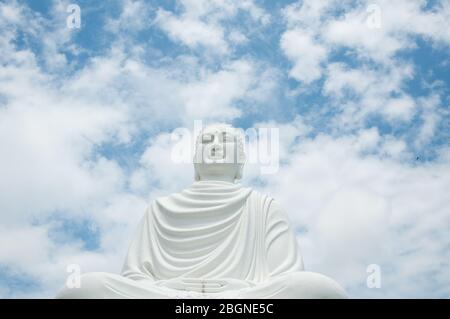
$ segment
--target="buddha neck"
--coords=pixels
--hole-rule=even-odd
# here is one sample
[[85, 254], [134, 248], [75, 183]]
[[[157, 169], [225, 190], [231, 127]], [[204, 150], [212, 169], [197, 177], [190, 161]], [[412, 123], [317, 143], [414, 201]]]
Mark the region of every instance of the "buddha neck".
[[202, 176], [200, 177], [200, 181], [219, 181], [231, 183], [235, 184], [235, 178], [230, 176], [218, 175], [210, 176], [212, 175], [208, 175], [206, 176]]

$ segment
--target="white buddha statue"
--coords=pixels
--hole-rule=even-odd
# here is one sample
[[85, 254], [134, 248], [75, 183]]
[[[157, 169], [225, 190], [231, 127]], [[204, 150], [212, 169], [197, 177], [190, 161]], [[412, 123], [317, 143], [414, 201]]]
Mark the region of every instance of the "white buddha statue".
[[58, 294], [57, 298], [243, 298], [247, 299], [270, 298], [292, 299], [311, 298], [346, 298], [344, 291], [335, 281], [322, 275], [304, 271], [302, 258], [299, 252], [295, 235], [283, 211], [275, 200], [236, 183], [242, 176], [244, 162], [243, 137], [230, 126], [220, 124], [206, 127], [197, 139], [195, 160], [195, 182], [180, 193], [157, 199], [150, 204], [131, 243], [121, 275], [106, 273], [88, 273], [81, 276], [81, 288], [65, 288]]

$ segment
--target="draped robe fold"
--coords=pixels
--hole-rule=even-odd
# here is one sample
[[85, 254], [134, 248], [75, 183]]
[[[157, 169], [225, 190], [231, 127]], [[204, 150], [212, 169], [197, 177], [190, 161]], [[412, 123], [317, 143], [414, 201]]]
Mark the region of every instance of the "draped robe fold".
[[[302, 261], [295, 242], [295, 238], [285, 218], [272, 199], [248, 188], [244, 188], [237, 184], [222, 182], [196, 182], [189, 188], [179, 193], [153, 201], [143, 219], [131, 246], [121, 275], [135, 280], [144, 279], [162, 280], [180, 277], [212, 279], [217, 278], [231, 278], [256, 283], [263, 282], [273, 275], [302, 269]], [[274, 241], [284, 241], [282, 251], [270, 252]], [[278, 263], [277, 269], [271, 269], [268, 261], [270, 257], [277, 258], [271, 264]]]
[[121, 275], [102, 273], [89, 273], [82, 276], [80, 289], [62, 289], [57, 298], [338, 298], [346, 296], [338, 284], [324, 276], [303, 271], [302, 257], [299, 253], [295, 235], [290, 226], [284, 213], [273, 199], [238, 184], [216, 181], [201, 181], [195, 183], [180, 193], [157, 199], [151, 203], [140, 223], [127, 255]]

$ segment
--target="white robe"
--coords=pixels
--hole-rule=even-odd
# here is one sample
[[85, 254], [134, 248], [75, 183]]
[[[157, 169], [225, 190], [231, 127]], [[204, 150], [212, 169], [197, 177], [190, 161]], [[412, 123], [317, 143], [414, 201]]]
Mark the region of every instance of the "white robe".
[[274, 276], [284, 273], [303, 270], [302, 259], [297, 246], [295, 236], [288, 223], [285, 215], [273, 199], [248, 188], [243, 188], [238, 184], [216, 181], [199, 181], [180, 193], [161, 198], [152, 202], [147, 211], [131, 244], [122, 273], [123, 276], [136, 280], [144, 279], [163, 280], [176, 278], [235, 279], [247, 281], [255, 284], [263, 282]]
[[102, 273], [89, 273], [82, 276], [80, 289], [63, 289], [56, 298], [339, 298], [346, 296], [338, 284], [324, 276], [303, 271], [303, 265], [294, 234], [284, 213], [273, 199], [248, 188], [244, 188], [237, 184], [215, 181], [199, 181], [180, 193], [155, 200], [149, 206], [132, 241], [121, 275]]

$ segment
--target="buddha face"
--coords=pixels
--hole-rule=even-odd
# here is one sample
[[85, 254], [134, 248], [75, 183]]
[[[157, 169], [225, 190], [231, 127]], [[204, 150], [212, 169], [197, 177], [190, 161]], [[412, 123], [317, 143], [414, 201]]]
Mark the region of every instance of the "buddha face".
[[195, 157], [194, 160], [194, 165], [196, 173], [196, 180], [224, 180], [234, 182], [235, 179], [240, 178], [244, 160], [242, 143], [235, 129], [229, 126], [221, 125], [213, 125], [205, 128], [200, 134], [197, 140]]

